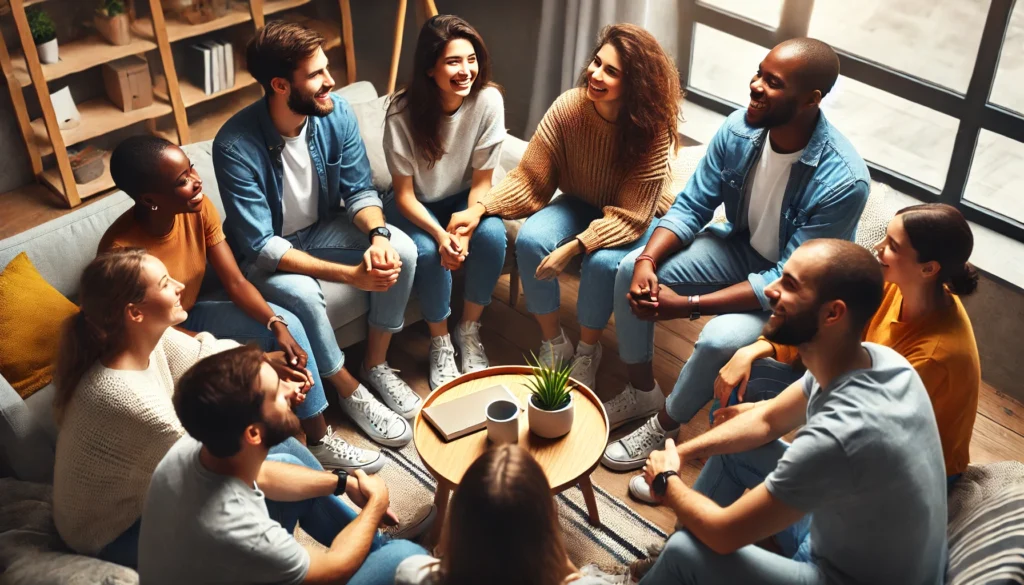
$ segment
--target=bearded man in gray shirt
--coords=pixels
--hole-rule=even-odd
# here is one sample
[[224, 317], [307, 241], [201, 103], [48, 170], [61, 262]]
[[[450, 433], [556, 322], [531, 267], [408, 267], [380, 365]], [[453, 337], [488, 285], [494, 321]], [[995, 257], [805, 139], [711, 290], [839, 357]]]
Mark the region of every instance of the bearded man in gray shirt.
[[[646, 494], [674, 509], [683, 529], [675, 533], [640, 585], [684, 584], [941, 585], [947, 564], [945, 467], [935, 417], [923, 383], [908, 361], [890, 348], [860, 341], [861, 332], [882, 301], [883, 281], [878, 263], [868, 251], [848, 241], [821, 239], [803, 243], [786, 262], [781, 278], [765, 287], [773, 312], [762, 333], [769, 341], [798, 346], [808, 373], [773, 399], [718, 409], [713, 430], [677, 447], [668, 439], [665, 450], [652, 453], [645, 465]], [[692, 490], [677, 475], [683, 461], [709, 458]], [[782, 553], [776, 554], [753, 544], [773, 536]], [[799, 427], [792, 444], [779, 439]]]

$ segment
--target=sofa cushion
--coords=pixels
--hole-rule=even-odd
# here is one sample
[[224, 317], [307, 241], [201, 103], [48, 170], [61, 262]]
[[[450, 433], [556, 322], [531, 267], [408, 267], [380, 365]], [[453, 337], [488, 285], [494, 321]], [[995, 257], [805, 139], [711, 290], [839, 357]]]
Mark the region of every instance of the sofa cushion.
[[387, 97], [383, 96], [370, 101], [352, 104], [353, 111], [355, 115], [371, 167], [371, 180], [375, 189], [382, 194], [391, 189], [392, 179], [387, 167], [383, 143], [383, 135], [386, 116]]
[[1000, 584], [1018, 584], [1024, 581], [1024, 464], [1013, 460], [991, 464], [969, 467], [954, 486], [949, 498], [948, 542], [949, 546], [947, 583], [958, 585], [971, 583]]
[[32, 264], [26, 253], [20, 253], [0, 273], [0, 373], [23, 398], [28, 397], [52, 381], [59, 342], [65, 321], [78, 312], [78, 308], [45, 281]]

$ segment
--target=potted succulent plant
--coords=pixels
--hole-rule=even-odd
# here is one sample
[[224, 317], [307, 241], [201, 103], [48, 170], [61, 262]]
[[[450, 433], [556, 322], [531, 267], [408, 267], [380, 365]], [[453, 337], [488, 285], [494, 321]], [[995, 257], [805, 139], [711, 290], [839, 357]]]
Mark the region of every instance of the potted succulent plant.
[[571, 430], [574, 416], [574, 404], [569, 380], [572, 368], [572, 362], [561, 363], [554, 366], [548, 366], [533, 356], [531, 365], [532, 375], [526, 383], [531, 393], [528, 403], [528, 420], [530, 431], [541, 437], [553, 439], [563, 436]]
[[101, 0], [94, 15], [94, 24], [98, 32], [110, 43], [114, 45], [126, 45], [131, 42], [130, 23], [123, 0]]
[[59, 59], [58, 44], [56, 36], [56, 27], [51, 17], [41, 8], [27, 10], [27, 17], [31, 33], [41, 62], [45, 64], [52, 64], [57, 63]]

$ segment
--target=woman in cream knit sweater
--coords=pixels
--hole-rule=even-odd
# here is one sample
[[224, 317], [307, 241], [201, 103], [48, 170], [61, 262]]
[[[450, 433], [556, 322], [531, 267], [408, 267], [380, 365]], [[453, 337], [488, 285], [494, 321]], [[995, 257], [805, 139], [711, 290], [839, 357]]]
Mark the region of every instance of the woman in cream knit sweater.
[[[542, 119], [518, 166], [478, 202], [453, 217], [447, 230], [458, 235], [472, 231], [484, 215], [496, 215], [507, 219], [528, 217], [516, 239], [516, 252], [528, 309], [539, 322], [543, 338], [539, 357], [546, 363], [575, 360], [574, 377], [593, 387], [601, 355], [600, 336], [612, 313], [616, 266], [627, 253], [647, 242], [656, 220], [673, 202], [669, 156], [676, 143], [679, 94], [678, 71], [653, 36], [638, 26], [621, 24], [605, 28], [577, 87], [559, 96]], [[581, 343], [574, 349], [559, 326], [559, 273], [577, 255], [584, 255], [576, 310], [581, 328]], [[552, 201], [557, 188], [566, 194]]]
[[62, 341], [57, 373], [57, 392], [54, 405], [60, 429], [56, 449], [53, 502], [55, 523], [61, 537], [73, 550], [129, 566], [135, 566], [139, 521], [151, 474], [166, 452], [184, 433], [171, 402], [175, 382], [198, 360], [238, 344], [234, 342], [219, 340], [203, 332], [193, 338], [172, 328], [187, 318], [180, 301], [183, 285], [169, 276], [161, 261], [139, 249], [120, 250], [99, 256], [83, 272], [80, 295], [81, 311], [69, 321]]

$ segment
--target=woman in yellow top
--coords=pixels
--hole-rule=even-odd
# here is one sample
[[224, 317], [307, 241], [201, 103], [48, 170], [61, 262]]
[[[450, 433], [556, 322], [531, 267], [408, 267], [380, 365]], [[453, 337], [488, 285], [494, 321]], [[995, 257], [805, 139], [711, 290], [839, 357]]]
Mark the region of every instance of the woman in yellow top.
[[[920, 204], [903, 209], [889, 222], [886, 235], [875, 247], [886, 281], [885, 295], [880, 307], [866, 328], [863, 340], [891, 347], [905, 357], [919, 374], [931, 399], [937, 421], [950, 486], [969, 464], [969, 447], [978, 404], [981, 377], [979, 356], [971, 322], [959, 298], [974, 293], [979, 277], [968, 261], [973, 248], [973, 235], [966, 220], [958, 210], [946, 204]], [[721, 370], [715, 385], [715, 396], [721, 404], [730, 396], [748, 402], [771, 397], [783, 389], [778, 364], [766, 363], [753, 364], [756, 360], [770, 357], [783, 364], [794, 364], [800, 358], [795, 347], [775, 345], [762, 338], [739, 351]], [[759, 367], [775, 368], [775, 374], [758, 375]], [[715, 420], [726, 413], [714, 415]]]
[[[632, 24], [606, 26], [577, 85], [558, 97], [542, 119], [518, 166], [468, 209], [453, 214], [446, 230], [457, 235], [471, 234], [485, 215], [508, 219], [528, 217], [516, 238], [516, 253], [528, 309], [535, 317], [542, 331], [541, 360], [546, 363], [575, 360], [574, 377], [592, 388], [601, 354], [598, 340], [612, 313], [616, 267], [625, 255], [646, 243], [655, 226], [655, 218], [665, 213], [673, 202], [668, 155], [676, 143], [680, 91], [678, 73], [672, 61], [649, 32]], [[575, 350], [559, 326], [559, 275], [574, 257], [583, 255], [577, 310], [582, 339]], [[557, 188], [566, 194], [553, 200]]]

